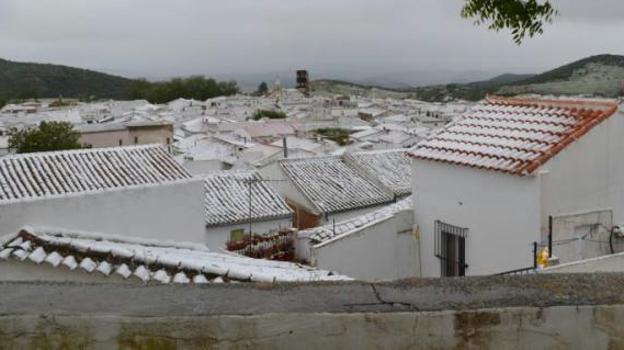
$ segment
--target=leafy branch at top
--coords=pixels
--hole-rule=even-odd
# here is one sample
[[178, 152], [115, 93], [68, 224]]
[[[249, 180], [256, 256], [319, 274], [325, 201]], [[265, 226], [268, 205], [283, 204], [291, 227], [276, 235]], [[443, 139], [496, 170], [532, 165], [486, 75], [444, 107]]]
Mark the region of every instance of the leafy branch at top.
[[487, 24], [490, 30], [499, 31], [502, 29], [510, 29], [515, 44], [521, 44], [525, 37], [532, 37], [537, 34], [542, 34], [544, 25], [552, 22], [553, 17], [557, 15], [557, 11], [552, 5], [549, 0], [544, 1], [532, 0], [467, 0], [461, 12], [462, 17], [475, 19], [475, 24], [479, 25], [483, 24]]

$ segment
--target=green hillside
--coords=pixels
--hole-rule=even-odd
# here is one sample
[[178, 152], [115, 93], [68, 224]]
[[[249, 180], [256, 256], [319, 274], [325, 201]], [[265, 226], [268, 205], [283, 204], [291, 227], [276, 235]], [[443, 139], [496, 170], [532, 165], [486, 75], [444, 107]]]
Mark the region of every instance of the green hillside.
[[0, 99], [17, 99], [50, 97], [85, 98], [91, 97], [100, 98], [109, 98], [122, 99], [128, 96], [129, 89], [134, 80], [84, 69], [74, 68], [60, 65], [16, 62], [0, 59]]

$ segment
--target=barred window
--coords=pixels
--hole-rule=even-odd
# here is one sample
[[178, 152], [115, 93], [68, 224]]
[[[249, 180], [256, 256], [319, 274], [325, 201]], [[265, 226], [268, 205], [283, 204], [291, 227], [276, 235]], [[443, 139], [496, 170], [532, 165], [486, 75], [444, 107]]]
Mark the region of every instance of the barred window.
[[435, 235], [434, 250], [435, 248], [435, 256], [440, 259], [441, 265], [441, 277], [465, 276], [465, 271], [468, 266], [466, 263], [465, 242], [468, 231], [468, 229], [449, 224], [436, 220], [434, 225]]

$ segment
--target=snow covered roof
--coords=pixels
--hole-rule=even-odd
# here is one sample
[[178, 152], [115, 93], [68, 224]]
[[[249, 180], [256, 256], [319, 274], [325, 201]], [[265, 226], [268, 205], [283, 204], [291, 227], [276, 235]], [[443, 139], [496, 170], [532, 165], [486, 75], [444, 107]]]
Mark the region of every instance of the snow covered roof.
[[595, 126], [615, 113], [618, 109], [617, 103], [603, 100], [570, 100], [522, 99], [488, 96], [485, 102], [474, 107], [459, 120], [449, 125], [418, 144], [410, 154], [413, 158], [437, 161], [503, 172], [518, 175], [529, 175], [574, 141], [581, 137]]
[[279, 164], [287, 176], [308, 200], [322, 213], [328, 213], [337, 212], [377, 205], [390, 202], [394, 199], [394, 195], [379, 184], [353, 167], [348, 165], [342, 158], [335, 156], [282, 160]]
[[396, 213], [407, 210], [411, 210], [412, 206], [412, 195], [397, 202], [370, 213], [337, 223], [318, 227], [300, 231], [298, 235], [304, 237], [308, 237], [314, 244], [318, 244], [334, 238], [356, 232], [361, 228], [369, 224], [394, 216]]
[[292, 217], [292, 212], [283, 199], [268, 183], [263, 181], [257, 171], [243, 172], [224, 171], [205, 175], [205, 192], [206, 225], [213, 226], [248, 222], [250, 214], [249, 209], [249, 181], [252, 181], [251, 188], [251, 216], [253, 221], [260, 221]]
[[17, 262], [33, 264], [44, 264], [71, 272], [98, 274], [104, 277], [120, 276], [124, 279], [134, 279], [138, 282], [149, 283], [215, 283], [233, 281], [254, 282], [344, 280], [349, 278], [298, 264], [249, 258], [233, 254], [212, 252], [200, 244], [166, 242], [112, 235], [83, 232], [74, 232], [62, 229], [27, 227], [14, 234], [0, 238], [0, 264], [10, 259]]
[[282, 135], [294, 135], [296, 131], [295, 127], [291, 123], [285, 122], [274, 122], [260, 121], [258, 122], [251, 122], [243, 124], [243, 128], [247, 135], [253, 138], [260, 137], [278, 137]]
[[368, 174], [377, 179], [386, 187], [390, 189], [393, 193], [400, 196], [411, 193], [411, 161], [405, 150], [389, 150], [387, 151], [376, 151], [345, 154], [344, 159]]
[[12, 155], [0, 158], [0, 203], [11, 201], [51, 197], [75, 193], [83, 193], [172, 182], [190, 179], [191, 175], [174, 160], [160, 145], [142, 145], [136, 146], [119, 147], [96, 149], [85, 149]]

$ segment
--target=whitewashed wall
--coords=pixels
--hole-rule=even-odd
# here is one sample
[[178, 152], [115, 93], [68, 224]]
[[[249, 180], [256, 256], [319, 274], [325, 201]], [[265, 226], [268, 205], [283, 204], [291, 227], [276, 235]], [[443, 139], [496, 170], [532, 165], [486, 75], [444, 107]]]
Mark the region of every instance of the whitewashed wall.
[[469, 229], [466, 240], [466, 262], [469, 266], [466, 271], [466, 275], [485, 275], [533, 266], [532, 242], [540, 240], [540, 188], [539, 178], [535, 176], [523, 177], [430, 161], [413, 160], [413, 187], [415, 222], [418, 227], [421, 240], [422, 273], [424, 277], [440, 277], [440, 262], [434, 255], [434, 220], [440, 220], [446, 223]]
[[44, 281], [67, 282], [102, 283], [132, 283], [143, 284], [145, 283], [133, 275], [127, 279], [125, 279], [119, 275], [113, 273], [108, 277], [97, 271], [89, 273], [79, 268], [75, 270], [71, 271], [64, 266], [53, 267], [47, 263], [36, 264], [27, 260], [22, 262], [11, 259], [9, 260], [0, 260], [0, 281]]
[[375, 222], [362, 228], [356, 232], [324, 242], [314, 247], [309, 247], [309, 253], [311, 264], [322, 269], [332, 270], [356, 279], [369, 281], [390, 280], [420, 276], [418, 239], [413, 235], [413, 213], [406, 211], [397, 213], [394, 217]]
[[[225, 249], [226, 243], [230, 238], [231, 231], [240, 229], [244, 230], [245, 234], [249, 233], [249, 223], [242, 223], [240, 224], [211, 227], [206, 227], [205, 232], [205, 242], [209, 249], [217, 251]], [[284, 228], [292, 228], [292, 217], [286, 218], [275, 220], [252, 222], [252, 231], [257, 234], [264, 234]]]
[[203, 180], [193, 180], [168, 184], [61, 197], [41, 200], [25, 201], [0, 205], [0, 234], [14, 233], [20, 228], [26, 225], [35, 226], [48, 226], [165, 240], [188, 241], [204, 243], [204, 199]]
[[543, 208], [543, 231], [547, 233], [547, 217], [573, 213], [597, 210], [612, 209], [614, 216], [614, 223], [624, 223], [624, 159], [622, 155], [624, 151], [624, 115], [618, 113], [594, 128], [580, 139], [575, 141], [563, 150], [540, 169], [546, 173], [542, 176]]

